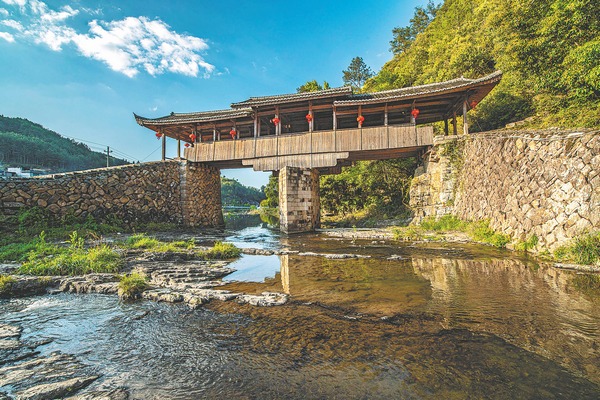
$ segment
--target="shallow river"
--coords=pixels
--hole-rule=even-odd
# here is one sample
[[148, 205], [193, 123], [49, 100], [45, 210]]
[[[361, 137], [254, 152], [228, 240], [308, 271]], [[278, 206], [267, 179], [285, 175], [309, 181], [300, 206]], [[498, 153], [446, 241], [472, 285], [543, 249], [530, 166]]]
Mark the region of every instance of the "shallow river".
[[126, 387], [135, 399], [198, 398], [337, 398], [341, 399], [394, 398], [498, 398], [551, 398], [600, 399], [600, 299], [576, 291], [577, 274], [539, 265], [511, 253], [480, 246], [449, 244], [414, 245], [329, 238], [313, 234], [279, 238], [274, 232], [260, 226], [239, 227], [226, 238], [240, 247], [283, 248], [302, 252], [370, 255], [360, 259], [333, 259], [315, 255], [257, 256], [246, 255], [232, 265], [239, 270], [226, 278], [228, 289], [248, 292], [281, 291], [291, 294], [286, 306], [265, 308], [215, 301], [195, 311], [185, 306], [151, 302], [121, 303], [114, 296], [65, 294], [0, 301], [0, 321], [23, 326], [23, 339], [32, 342], [51, 340], [37, 349], [47, 354], [57, 351], [74, 355], [94, 372], [103, 376], [91, 386], [97, 388]]

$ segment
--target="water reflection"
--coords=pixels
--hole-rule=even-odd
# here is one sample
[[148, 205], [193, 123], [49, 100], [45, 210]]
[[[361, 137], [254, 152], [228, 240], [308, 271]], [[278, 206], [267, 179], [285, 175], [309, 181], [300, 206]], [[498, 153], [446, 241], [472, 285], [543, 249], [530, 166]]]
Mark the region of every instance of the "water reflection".
[[310, 237], [287, 239], [289, 247], [303, 251], [320, 251], [327, 250], [331, 253], [359, 252], [373, 256], [365, 259], [330, 259], [320, 256], [284, 255], [279, 257], [280, 271], [260, 284], [236, 283], [229, 285], [230, 289], [248, 291], [283, 291], [299, 304], [318, 304], [329, 309], [338, 309], [347, 318], [370, 316], [392, 320], [409, 316], [423, 326], [423, 318], [434, 322], [436, 329], [459, 330], [493, 335], [520, 348], [550, 359], [600, 384], [600, 303], [575, 292], [569, 284], [575, 273], [541, 266], [505, 251], [499, 259], [497, 251], [466, 246], [421, 246], [399, 249], [395, 246], [383, 245], [373, 249], [366, 244], [349, 241], [326, 242]]

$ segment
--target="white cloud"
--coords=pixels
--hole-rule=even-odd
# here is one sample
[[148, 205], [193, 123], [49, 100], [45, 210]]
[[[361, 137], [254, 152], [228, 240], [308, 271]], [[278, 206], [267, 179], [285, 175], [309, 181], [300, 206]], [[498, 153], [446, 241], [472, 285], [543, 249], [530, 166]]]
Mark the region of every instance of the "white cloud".
[[23, 26], [18, 21], [8, 19], [10, 20], [1, 20], [0, 23], [6, 26], [16, 30], [18, 31], [22, 31], [23, 30]]
[[9, 33], [0, 31], [0, 38], [1, 38], [9, 42], [14, 42], [15, 40], [13, 35]]
[[10, 15], [9, 11], [3, 8], [0, 8], [0, 16], [4, 16], [6, 17]]
[[[215, 67], [203, 59], [201, 53], [209, 48], [204, 39], [175, 32], [164, 22], [159, 19], [151, 20], [146, 17], [127, 17], [121, 20], [109, 21], [91, 20], [88, 32], [78, 32], [67, 24], [68, 19], [78, 15], [80, 11], [64, 5], [59, 11], [52, 10], [44, 3], [38, 0], [0, 0], [7, 4], [18, 7], [23, 17], [23, 25], [13, 20], [0, 20], [1, 23], [21, 32], [16, 38], [30, 40], [38, 44], [44, 44], [54, 51], [60, 51], [67, 45], [73, 45], [83, 56], [103, 62], [113, 70], [134, 78], [142, 70], [153, 76], [167, 72], [193, 76], [201, 74], [206, 77], [215, 71]], [[10, 40], [4, 35], [5, 40], [14, 41], [14, 37]]]

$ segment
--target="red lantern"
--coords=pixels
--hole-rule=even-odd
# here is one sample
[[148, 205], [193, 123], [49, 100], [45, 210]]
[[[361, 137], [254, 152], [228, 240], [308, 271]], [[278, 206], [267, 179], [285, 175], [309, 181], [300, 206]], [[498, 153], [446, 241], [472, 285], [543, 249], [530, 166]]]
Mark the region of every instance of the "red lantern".
[[234, 139], [235, 139], [236, 135], [236, 130], [234, 129], [233, 128], [230, 132], [231, 138]]
[[362, 115], [359, 115], [357, 118], [357, 123], [358, 121], [359, 125], [362, 125], [365, 119]]
[[271, 122], [275, 125], [277, 126], [279, 124], [280, 120], [278, 117], [276, 117], [272, 119]]
[[190, 140], [193, 142], [197, 141], [196, 140], [196, 135], [193, 133], [189, 135]]
[[313, 117], [310, 113], [306, 115], [306, 119], [309, 124], [313, 119]]
[[190, 143], [188, 143], [186, 142], [184, 146], [187, 148], [190, 147]]
[[160, 139], [162, 136], [163, 135], [159, 132], [158, 131], [155, 135], [157, 139]]
[[473, 100], [470, 104], [470, 108], [473, 109], [475, 109], [478, 103], [477, 101]]
[[420, 114], [420, 110], [418, 108], [414, 108], [411, 112], [412, 117], [416, 120], [419, 114]]

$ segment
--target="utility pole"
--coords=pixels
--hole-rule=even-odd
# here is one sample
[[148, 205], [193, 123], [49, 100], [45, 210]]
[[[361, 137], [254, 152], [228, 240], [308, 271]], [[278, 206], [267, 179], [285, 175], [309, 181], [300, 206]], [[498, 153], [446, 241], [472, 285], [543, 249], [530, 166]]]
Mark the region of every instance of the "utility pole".
[[107, 146], [107, 149], [103, 152], [105, 152], [107, 156], [106, 161], [106, 166], [108, 169], [109, 165], [109, 161], [110, 153], [113, 151], [111, 151], [109, 146]]

